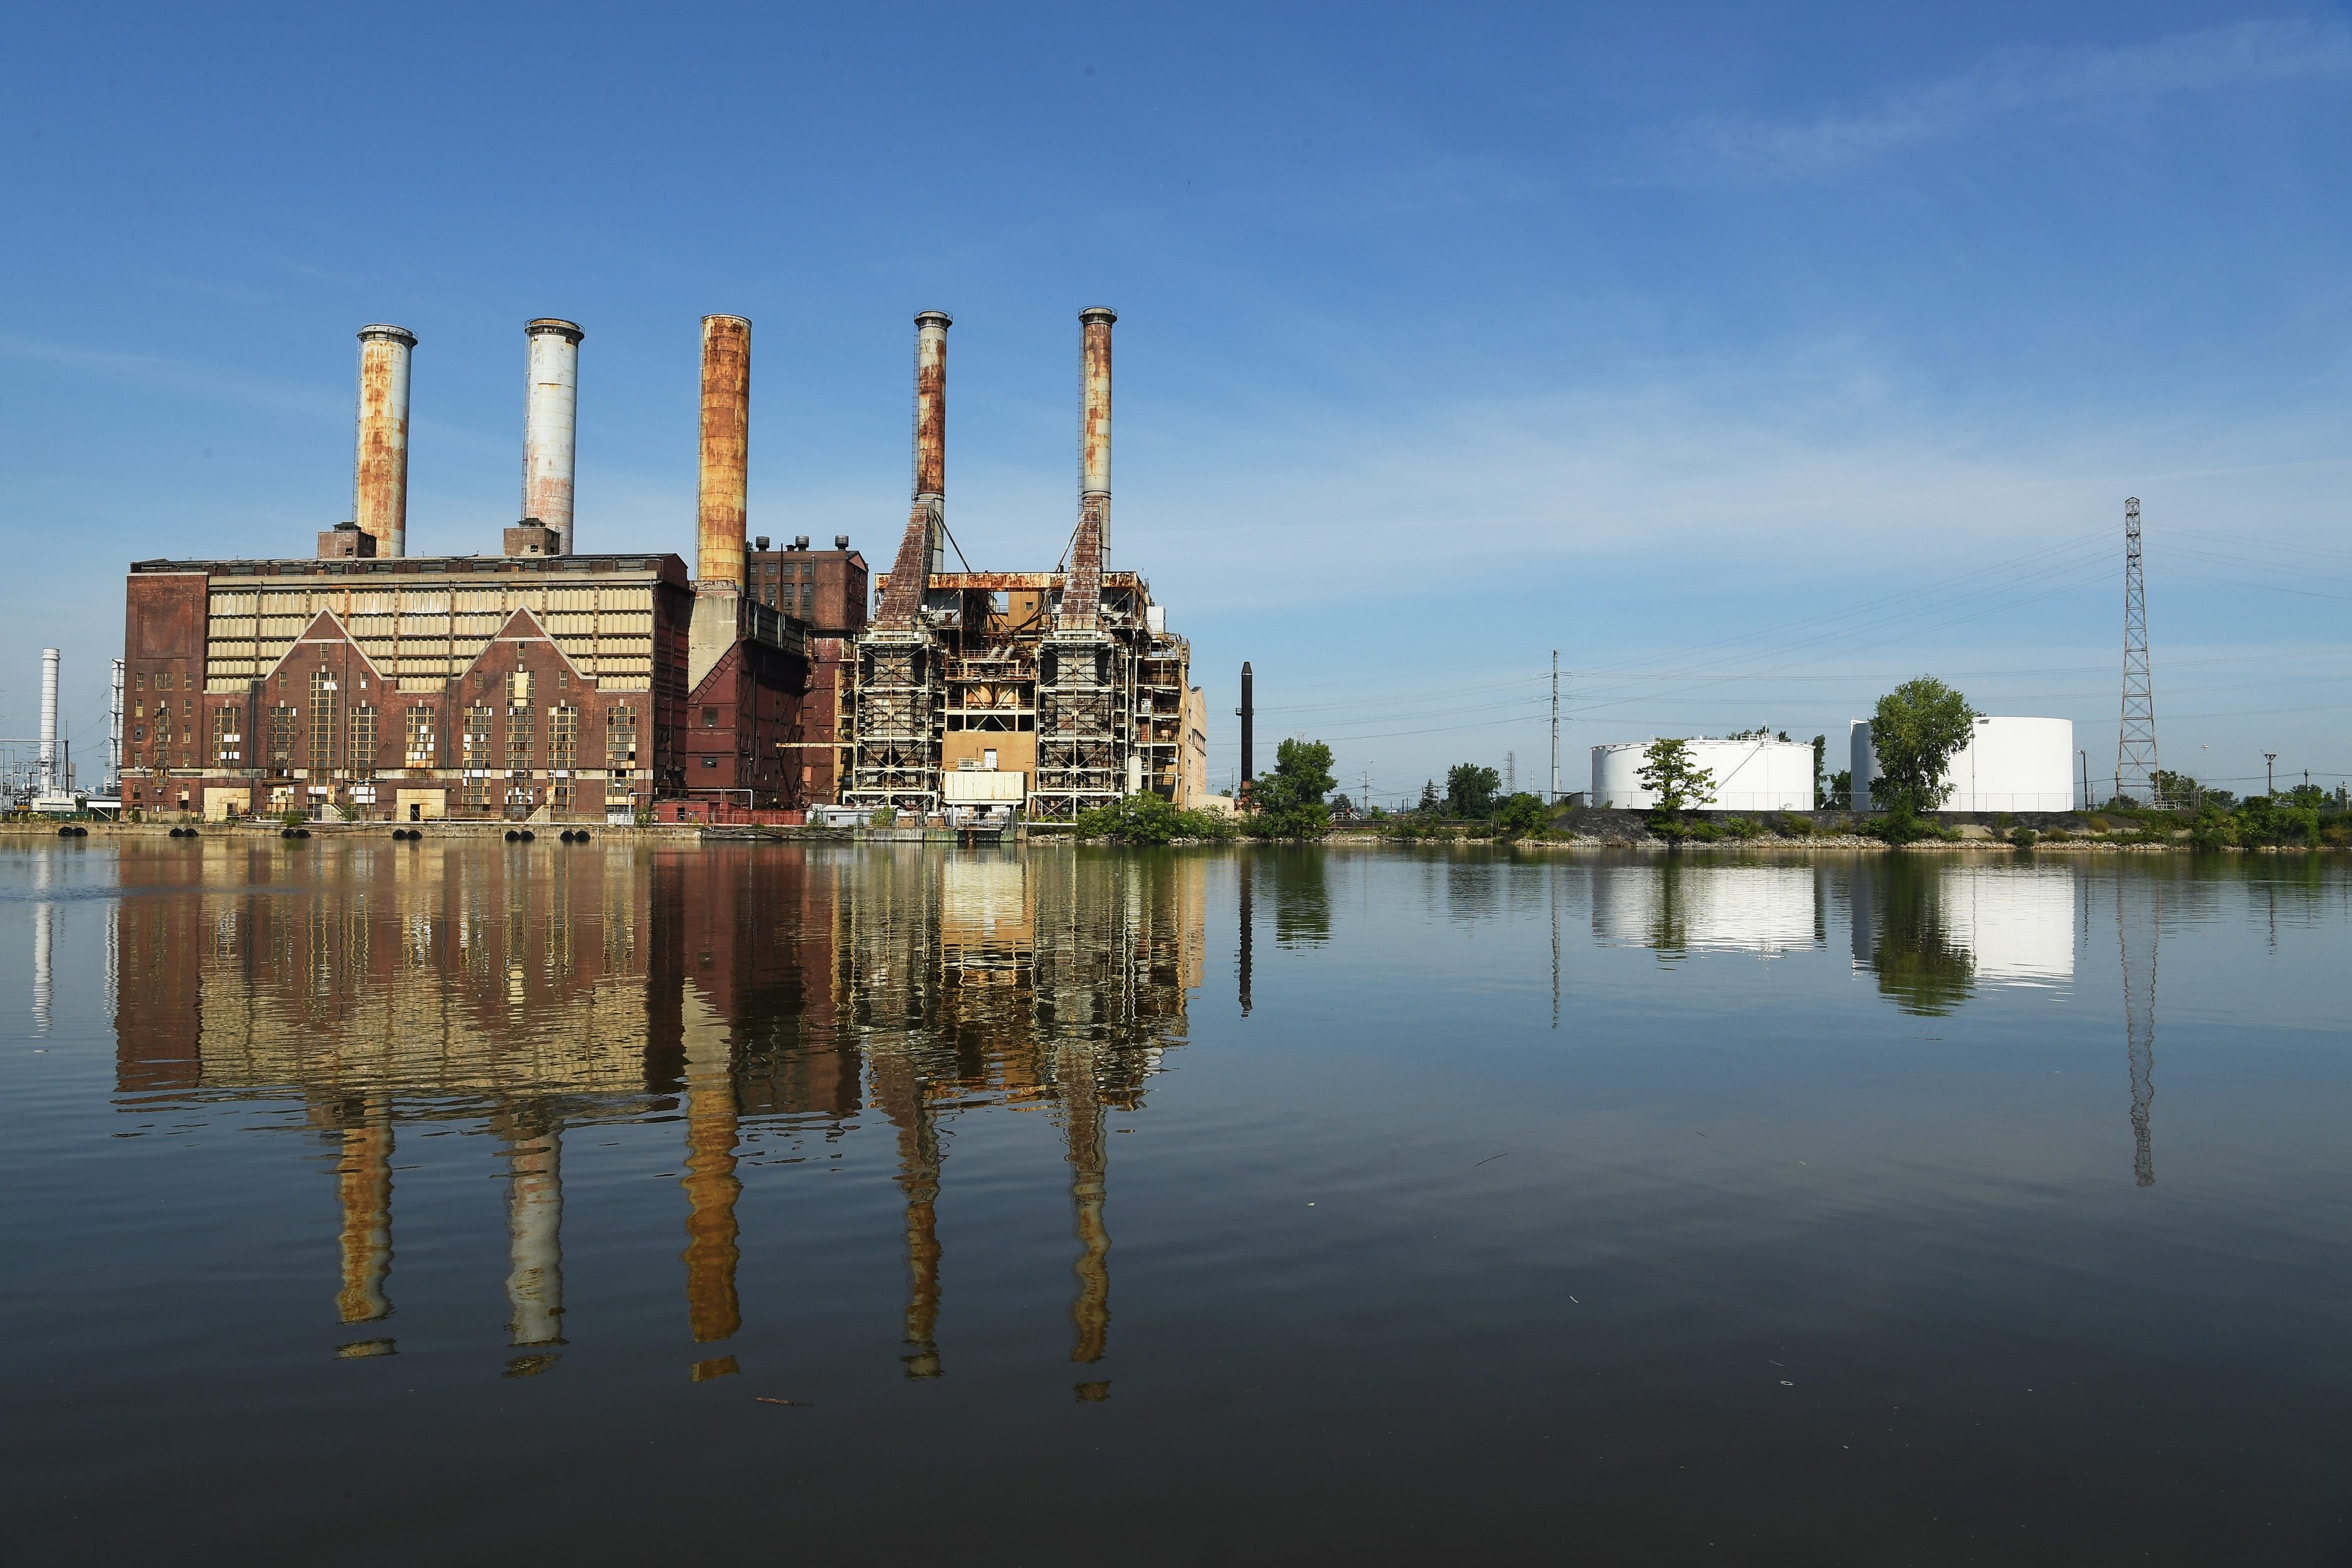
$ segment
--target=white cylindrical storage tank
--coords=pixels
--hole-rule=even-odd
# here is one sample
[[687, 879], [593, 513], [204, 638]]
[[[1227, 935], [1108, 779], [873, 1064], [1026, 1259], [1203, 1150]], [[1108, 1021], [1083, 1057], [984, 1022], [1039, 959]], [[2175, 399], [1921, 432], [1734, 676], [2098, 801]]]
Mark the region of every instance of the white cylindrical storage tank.
[[1655, 795], [1642, 787], [1637, 775], [1643, 762], [1646, 742], [1597, 745], [1591, 748], [1591, 791], [1587, 800], [1594, 806], [1624, 809], [1647, 809], [1655, 805]]
[[[2058, 719], [1979, 716], [1974, 722], [1970, 741], [1951, 759], [1944, 778], [1952, 787], [1937, 809], [1953, 812], [2065, 812], [2075, 808], [2074, 748], [2072, 721]], [[1870, 784], [1877, 771], [1867, 721], [1855, 721], [1852, 730], [1854, 809], [1870, 808]]]
[[1789, 810], [1810, 811], [1814, 804], [1814, 761], [1811, 744], [1762, 737], [1750, 739], [1698, 739], [1688, 742], [1695, 763], [1713, 775], [1713, 790], [1705, 805], [1708, 809], [1747, 813]]
[[[1811, 743], [1766, 738], [1696, 738], [1685, 742], [1692, 764], [1709, 773], [1713, 784], [1706, 798], [1694, 804], [1699, 809], [1745, 813], [1812, 810], [1814, 803], [1814, 755]], [[1642, 785], [1639, 776], [1651, 742], [1598, 745], [1592, 749], [1591, 803], [1625, 809], [1653, 809], [1658, 803], [1656, 794]]]

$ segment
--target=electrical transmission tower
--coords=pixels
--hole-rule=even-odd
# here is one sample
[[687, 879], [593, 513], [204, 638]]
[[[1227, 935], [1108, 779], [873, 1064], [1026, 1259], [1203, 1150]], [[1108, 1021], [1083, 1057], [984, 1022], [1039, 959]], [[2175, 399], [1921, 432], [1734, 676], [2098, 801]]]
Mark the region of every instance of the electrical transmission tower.
[[2144, 796], [2154, 805], [2158, 762], [2145, 601], [2139, 501], [2136, 496], [2126, 501], [2125, 651], [2116, 788], [2118, 797]]
[[1559, 725], [1558, 651], [1553, 649], [1551, 657], [1550, 794], [1548, 804], [1556, 805], [1559, 799]]

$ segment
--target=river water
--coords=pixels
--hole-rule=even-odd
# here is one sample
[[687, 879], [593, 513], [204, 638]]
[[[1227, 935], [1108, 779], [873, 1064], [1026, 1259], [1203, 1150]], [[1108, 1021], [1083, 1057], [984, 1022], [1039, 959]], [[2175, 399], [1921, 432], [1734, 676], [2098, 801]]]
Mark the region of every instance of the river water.
[[288, 843], [214, 837], [0, 847], [0, 1383], [9, 1555], [16, 1562], [698, 1560], [763, 1548], [789, 1561], [1228, 1562], [2316, 1563], [2352, 1549], [2352, 879], [2342, 858], [1941, 855], [1671, 859], [1431, 849], [1166, 851]]

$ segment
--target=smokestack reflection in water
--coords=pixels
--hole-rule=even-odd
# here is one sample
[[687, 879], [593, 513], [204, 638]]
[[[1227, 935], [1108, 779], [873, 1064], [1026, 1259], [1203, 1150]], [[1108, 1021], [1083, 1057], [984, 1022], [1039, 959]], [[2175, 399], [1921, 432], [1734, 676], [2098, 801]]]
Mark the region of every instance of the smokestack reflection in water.
[[[743, 1185], [735, 1173], [739, 1118], [727, 1025], [689, 990], [684, 1000], [688, 1146], [687, 1174], [681, 1183], [690, 1203], [685, 1260], [691, 1333], [696, 1343], [709, 1343], [731, 1338], [742, 1325], [735, 1276], [740, 1255], [735, 1205]], [[697, 1364], [696, 1379], [735, 1372], [732, 1357]]]
[[937, 1233], [936, 1206], [943, 1162], [935, 1119], [912, 1061], [901, 1050], [877, 1056], [874, 1063], [876, 1099], [897, 1130], [900, 1172], [898, 1181], [905, 1196], [905, 1230], [909, 1284], [905, 1318], [906, 1374], [910, 1380], [940, 1376], [942, 1370], [935, 1339], [940, 1306], [940, 1268], [941, 1250]]
[[1252, 859], [1244, 854], [1235, 862], [1239, 889], [1239, 912], [1238, 992], [1241, 1016], [1246, 1018], [1251, 1013], [1253, 919]]
[[1071, 1360], [1087, 1364], [1098, 1361], [1105, 1352], [1109, 1321], [1108, 1257], [1110, 1244], [1103, 1215], [1106, 1194], [1106, 1116], [1096, 1082], [1090, 1051], [1084, 1046], [1071, 1043], [1059, 1048], [1056, 1078], [1065, 1106], [1066, 1156], [1072, 1170], [1071, 1189], [1074, 1231], [1082, 1251], [1073, 1268], [1078, 1289], [1071, 1309], [1074, 1332]]
[[[346, 1324], [377, 1321], [391, 1316], [392, 1309], [385, 1289], [393, 1254], [390, 1229], [394, 1133], [387, 1096], [368, 1094], [342, 1130], [338, 1177], [342, 1222], [341, 1237], [341, 1286], [336, 1300], [340, 1321]], [[345, 1344], [337, 1352], [346, 1357], [389, 1353], [391, 1340], [371, 1340]]]
[[[561, 1172], [561, 1122], [530, 1117], [506, 1119], [506, 1155], [509, 1164], [508, 1297], [510, 1306], [509, 1345], [520, 1348], [563, 1345], [560, 1321], [563, 1311], [561, 1232], [562, 1207]], [[557, 1358], [551, 1354], [516, 1357], [508, 1366], [509, 1376], [530, 1375], [548, 1369]]]

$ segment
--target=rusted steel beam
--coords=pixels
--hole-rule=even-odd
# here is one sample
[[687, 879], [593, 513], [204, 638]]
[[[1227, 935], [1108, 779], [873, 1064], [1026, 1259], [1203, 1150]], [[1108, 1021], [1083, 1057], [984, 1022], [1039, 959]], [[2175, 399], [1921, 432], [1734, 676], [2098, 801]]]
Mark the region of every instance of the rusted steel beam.
[[419, 340], [404, 327], [373, 323], [359, 330], [360, 359], [354, 479], [354, 520], [375, 542], [375, 554], [383, 558], [404, 555], [411, 353]]
[[908, 631], [916, 626], [926, 574], [924, 569], [937, 514], [937, 502], [932, 497], [915, 500], [892, 572], [882, 579], [878, 609], [874, 624], [878, 630]]
[[698, 482], [697, 581], [716, 585], [731, 584], [740, 591], [746, 582], [745, 553], [751, 321], [738, 316], [713, 315], [703, 318]]
[[584, 334], [575, 323], [557, 319], [538, 319], [526, 323], [528, 349], [527, 404], [520, 517], [538, 520], [559, 537], [550, 549], [552, 553], [571, 553], [574, 546], [573, 532], [578, 346]]
[[[1062, 586], [1067, 574], [1060, 572], [1024, 573], [1002, 572], [934, 573], [929, 574], [929, 587], [933, 590], [987, 590], [992, 591], [1049, 590]], [[1140, 585], [1139, 574], [1131, 571], [1102, 573], [1101, 583], [1105, 588], [1135, 588]], [[890, 580], [890, 574], [879, 574], [874, 579], [877, 591], [884, 590]]]

